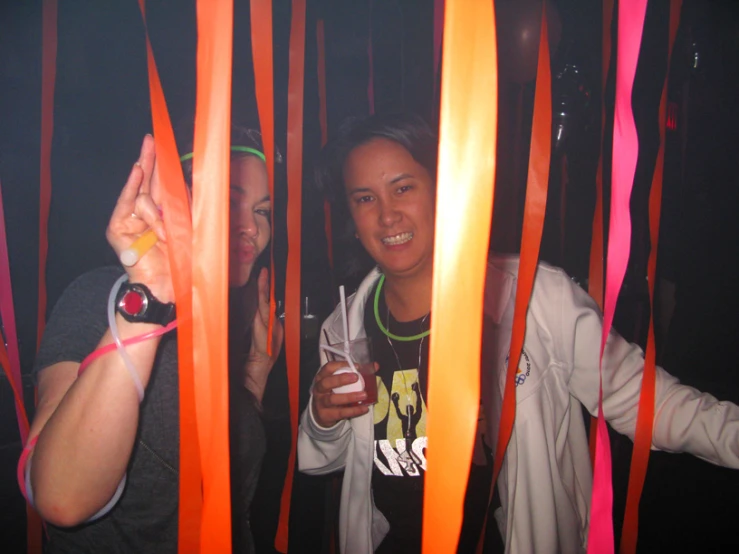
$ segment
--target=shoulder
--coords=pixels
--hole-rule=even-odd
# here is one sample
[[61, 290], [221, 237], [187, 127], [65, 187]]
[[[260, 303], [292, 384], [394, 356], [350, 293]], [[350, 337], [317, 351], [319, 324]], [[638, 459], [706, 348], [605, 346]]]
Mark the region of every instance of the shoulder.
[[[364, 279], [359, 286], [357, 291], [350, 295], [346, 300], [350, 331], [350, 335], [355, 335], [356, 330], [363, 327], [364, 309], [369, 297], [381, 275], [379, 268], [374, 268]], [[343, 327], [341, 305], [339, 304], [324, 322], [322, 328], [329, 335], [331, 342], [343, 339]], [[321, 340], [326, 338], [322, 335]]]
[[81, 362], [84, 357], [91, 352], [107, 328], [107, 306], [109, 294], [115, 282], [124, 272], [120, 267], [103, 267], [88, 272], [75, 279], [66, 289], [55, 305], [47, 324], [36, 359], [35, 372], [61, 361]]

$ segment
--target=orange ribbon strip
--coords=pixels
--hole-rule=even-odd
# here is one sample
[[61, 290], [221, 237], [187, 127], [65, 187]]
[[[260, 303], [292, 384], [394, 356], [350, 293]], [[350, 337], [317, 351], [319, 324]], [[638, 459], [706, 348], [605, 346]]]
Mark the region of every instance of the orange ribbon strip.
[[[53, 137], [55, 84], [56, 76], [58, 0], [43, 0], [42, 9], [42, 61], [40, 163], [39, 218], [39, 254], [38, 295], [36, 348], [40, 346], [46, 323], [47, 299], [46, 272], [48, 249], [48, 224], [51, 201], [51, 154]], [[42, 523], [37, 513], [27, 503], [27, 549], [29, 553], [42, 552]]]
[[[250, 3], [252, 52], [257, 105], [267, 169], [269, 184], [270, 197], [274, 200], [274, 106], [272, 0], [262, 0]], [[270, 291], [270, 315], [268, 333], [268, 353], [272, 355], [272, 344], [275, 308], [275, 284], [274, 239], [271, 244]], [[271, 223], [271, 228], [274, 229], [274, 210], [272, 210]]]
[[293, 0], [289, 52], [287, 151], [288, 189], [287, 218], [288, 250], [285, 301], [285, 340], [292, 440], [285, 482], [282, 493], [277, 535], [275, 541], [275, 549], [285, 554], [288, 550], [288, 532], [292, 489], [296, 459], [299, 407], [301, 324], [301, 254], [302, 198], [303, 130], [306, 17], [306, 0]]
[[[632, 554], [636, 552], [638, 533], [639, 504], [645, 481], [652, 439], [654, 414], [656, 366], [655, 355], [654, 318], [650, 317], [641, 392], [631, 465], [622, 536], [619, 550], [620, 554]], [[659, 109], [660, 143], [650, 192], [649, 207], [649, 221], [651, 248], [648, 264], [648, 283], [650, 299], [650, 305], [654, 306], [654, 294], [662, 193], [664, 162], [664, 149], [666, 121], [667, 90], [671, 57], [679, 23], [682, 4], [682, 0], [671, 0], [668, 45], [667, 67]]]
[[201, 536], [201, 552], [230, 553], [232, 548], [229, 437], [228, 352], [228, 218], [223, 217], [229, 210], [231, 87], [233, 20], [233, 2], [213, 2], [209, 0], [197, 0], [197, 71], [196, 110], [193, 154], [193, 199], [192, 210], [193, 226], [192, 265], [193, 359], [197, 429], [199, 438], [203, 486], [203, 504]]
[[[606, 117], [605, 98], [606, 87], [611, 55], [611, 29], [614, 0], [603, 0], [602, 17], [602, 50], [601, 129], [599, 157], [596, 176], [596, 201], [593, 219], [588, 286], [589, 295], [594, 299], [600, 309], [603, 310], [604, 284], [604, 249], [603, 226], [603, 147]], [[590, 435], [589, 439], [591, 464], [594, 466], [597, 424], [597, 418], [591, 416], [590, 423]]]
[[[192, 277], [191, 253], [192, 249], [192, 229], [190, 207], [171, 123], [168, 112], [150, 41], [147, 33], [147, 60], [153, 128], [156, 146], [157, 160], [156, 170], [159, 183], [172, 277], [177, 306], [178, 326], [178, 361], [180, 416], [179, 516], [178, 525], [179, 532], [178, 551], [183, 554], [200, 551], [201, 520], [203, 506], [200, 449], [197, 432], [193, 362]], [[145, 0], [138, 0], [145, 24]]]
[[493, 4], [488, 0], [471, 0], [467, 2], [447, 2], [445, 8], [439, 157], [436, 214], [428, 404], [430, 408], [427, 426], [429, 448], [427, 452], [428, 467], [425, 483], [423, 522], [423, 553], [455, 553], [462, 522], [464, 502], [480, 404], [480, 357], [484, 287], [492, 212], [496, 159], [498, 82], [497, 75], [497, 51]]
[[509, 357], [501, 415], [499, 434], [495, 452], [491, 498], [514, 427], [516, 407], [515, 378], [520, 359], [525, 337], [528, 307], [537, 269], [547, 201], [551, 154], [551, 141], [552, 113], [550, 56], [546, 15], [546, 3], [543, 1], [532, 129], [528, 168], [521, 247]]
[[40, 195], [39, 230], [39, 271], [38, 294], [37, 331], [37, 349], [39, 348], [45, 327], [47, 304], [46, 277], [46, 266], [48, 250], [48, 225], [51, 197], [51, 154], [53, 134], [54, 114], [54, 98], [56, 71], [57, 43], [57, 0], [44, 0], [42, 8], [42, 77], [41, 112]]

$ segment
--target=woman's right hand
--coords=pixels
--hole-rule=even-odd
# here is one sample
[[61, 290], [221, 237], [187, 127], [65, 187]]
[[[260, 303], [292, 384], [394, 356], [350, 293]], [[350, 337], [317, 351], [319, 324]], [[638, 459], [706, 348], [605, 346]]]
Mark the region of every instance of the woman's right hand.
[[312, 406], [314, 418], [319, 425], [325, 428], [331, 427], [342, 420], [360, 416], [369, 412], [369, 406], [363, 405], [356, 405], [356, 403], [366, 399], [367, 395], [364, 391], [351, 393], [337, 394], [333, 393], [334, 388], [355, 383], [359, 377], [354, 373], [342, 373], [338, 375], [333, 375], [338, 369], [347, 366], [345, 361], [332, 361], [324, 365], [319, 371], [315, 378], [312, 390]]
[[159, 191], [155, 168], [156, 158], [154, 140], [151, 135], [146, 135], [143, 141], [139, 160], [135, 164], [119, 197], [110, 220], [106, 233], [107, 240], [118, 256], [133, 244], [136, 239], [149, 229], [153, 229], [159, 241], [134, 265], [126, 268], [130, 282], [145, 284], [161, 302], [170, 302], [174, 300], [174, 295], [168, 256], [165, 230], [159, 207]]

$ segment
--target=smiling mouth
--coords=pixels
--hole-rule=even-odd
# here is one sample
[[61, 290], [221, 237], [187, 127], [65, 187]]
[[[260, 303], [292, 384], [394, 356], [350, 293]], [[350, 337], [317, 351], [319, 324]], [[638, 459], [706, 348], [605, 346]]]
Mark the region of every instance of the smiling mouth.
[[413, 238], [413, 233], [409, 232], [404, 232], [388, 237], [384, 237], [381, 241], [384, 245], [389, 246], [395, 246], [403, 244], [409, 241]]

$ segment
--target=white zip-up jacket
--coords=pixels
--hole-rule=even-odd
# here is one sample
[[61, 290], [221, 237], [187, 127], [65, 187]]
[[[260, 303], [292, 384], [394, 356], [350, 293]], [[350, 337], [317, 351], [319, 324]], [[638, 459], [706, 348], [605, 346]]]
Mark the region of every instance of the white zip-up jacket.
[[[560, 269], [540, 263], [529, 305], [523, 353], [517, 374], [515, 424], [499, 478], [500, 507], [494, 514], [509, 553], [578, 553], [586, 550], [592, 478], [586, 432], [580, 405], [597, 415], [599, 380], [599, 351], [603, 321], [595, 302]], [[298, 443], [299, 469], [307, 474], [325, 474], [344, 468], [340, 510], [340, 547], [343, 554], [372, 553], [388, 531], [388, 522], [373, 504], [371, 487], [374, 453], [373, 412], [323, 428], [316, 423], [310, 405], [302, 415]], [[680, 384], [676, 378], [657, 367], [653, 449], [689, 453], [715, 464], [739, 469], [739, 407]], [[487, 333], [483, 342], [481, 384], [488, 445], [496, 445], [513, 315], [518, 265], [518, 258], [494, 258], [488, 265], [484, 309]], [[607, 342], [603, 363], [603, 403], [605, 416], [612, 428], [633, 439], [636, 423], [643, 367], [643, 351], [612, 331]], [[380, 274], [376, 268], [368, 275], [348, 302], [350, 338], [365, 336], [363, 321], [365, 303]], [[336, 343], [344, 339], [338, 308], [324, 323], [320, 339]]]

